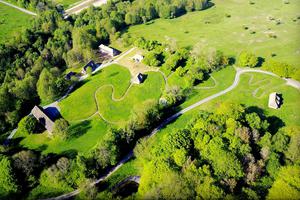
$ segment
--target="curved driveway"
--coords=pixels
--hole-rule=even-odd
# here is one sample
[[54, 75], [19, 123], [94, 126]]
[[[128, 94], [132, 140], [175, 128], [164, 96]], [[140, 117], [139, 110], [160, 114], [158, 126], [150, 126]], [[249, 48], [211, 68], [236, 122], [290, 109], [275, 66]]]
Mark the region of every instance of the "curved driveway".
[[[152, 131], [148, 137], [152, 137], [154, 135], [163, 128], [163, 127], [171, 122], [177, 118], [181, 115], [189, 111], [194, 109], [199, 106], [214, 99], [227, 93], [231, 91], [236, 87], [237, 87], [240, 80], [240, 76], [244, 73], [252, 72], [256, 73], [260, 73], [270, 75], [276, 77], [280, 77], [273, 73], [266, 71], [254, 69], [246, 69], [236, 68], [237, 74], [236, 72], [235, 79], [232, 85], [226, 89], [208, 97], [203, 99], [188, 107], [171, 116], [165, 120], [156, 128]], [[95, 182], [91, 183], [91, 187], [106, 179], [112, 174], [116, 171], [124, 164], [134, 156], [133, 151], [132, 149], [117, 165], [112, 168], [105, 174], [97, 180]], [[80, 192], [79, 188], [70, 193], [65, 194], [60, 196], [47, 199], [48, 200], [58, 200], [67, 199], [71, 197], [75, 196], [80, 193]], [[300, 88], [296, 87], [294, 88], [300, 89]]]

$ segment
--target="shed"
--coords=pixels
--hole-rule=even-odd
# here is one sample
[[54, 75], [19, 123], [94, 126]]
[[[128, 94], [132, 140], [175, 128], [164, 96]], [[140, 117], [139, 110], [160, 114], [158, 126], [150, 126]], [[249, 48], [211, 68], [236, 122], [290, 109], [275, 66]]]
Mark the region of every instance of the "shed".
[[140, 84], [143, 83], [146, 78], [146, 76], [141, 73], [139, 73], [133, 78], [132, 82], [136, 84]]
[[40, 124], [42, 124], [49, 133], [52, 134], [54, 126], [54, 121], [45, 113], [43, 108], [38, 106], [34, 106], [34, 107], [31, 112], [33, 116], [37, 119]]
[[76, 73], [71, 71], [72, 72], [70, 72], [65, 75], [65, 79], [67, 80], [71, 80], [72, 77], [76, 75]]
[[281, 103], [281, 99], [279, 95], [275, 92], [274, 92], [270, 94], [269, 97], [269, 101], [268, 106], [269, 108], [278, 109]]
[[99, 44], [99, 49], [100, 53], [106, 54], [112, 57], [116, 56], [118, 53], [118, 51], [113, 48], [110, 47], [102, 44], [100, 46]]
[[144, 58], [144, 56], [139, 54], [136, 54], [132, 59], [136, 62], [141, 62]]
[[88, 73], [87, 72], [87, 68], [90, 67], [91, 67], [92, 71], [93, 71], [97, 68], [97, 64], [94, 64], [96, 63], [92, 60], [90, 61], [83, 67], [82, 72], [84, 74]]

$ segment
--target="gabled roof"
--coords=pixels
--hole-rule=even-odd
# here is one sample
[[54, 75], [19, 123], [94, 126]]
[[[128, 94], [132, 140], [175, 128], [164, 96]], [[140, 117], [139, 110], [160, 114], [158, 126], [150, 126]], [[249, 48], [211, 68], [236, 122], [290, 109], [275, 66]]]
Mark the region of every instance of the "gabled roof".
[[87, 68], [89, 67], [93, 68], [92, 69], [93, 72], [97, 67], [97, 66], [93, 60], [89, 61], [83, 68], [83, 69], [85, 72]]
[[278, 109], [280, 104], [280, 98], [276, 92], [274, 92], [269, 95], [269, 99], [268, 106], [271, 108]]
[[38, 106], [34, 106], [34, 107], [31, 112], [33, 115], [39, 122], [40, 123], [44, 126], [49, 133], [52, 133], [53, 131], [54, 125], [54, 121], [52, 121], [48, 115], [44, 112], [44, 109]]
[[138, 73], [136, 76], [136, 78], [135, 76], [132, 80], [133, 83], [140, 84], [144, 82], [145, 78], [145, 77], [142, 73]]

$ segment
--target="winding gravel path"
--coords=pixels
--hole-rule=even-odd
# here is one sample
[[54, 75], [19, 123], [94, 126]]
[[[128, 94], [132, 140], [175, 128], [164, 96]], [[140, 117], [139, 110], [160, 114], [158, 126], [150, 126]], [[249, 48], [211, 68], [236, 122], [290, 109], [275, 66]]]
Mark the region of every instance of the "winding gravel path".
[[[275, 77], [279, 77], [273, 73], [266, 71], [254, 69], [247, 69], [236, 68], [237, 74], [236, 72], [235, 79], [232, 85], [226, 89], [208, 97], [203, 99], [192, 105], [186, 108], [171, 116], [165, 120], [148, 135], [147, 137], [151, 137], [153, 136], [164, 127], [171, 122], [183, 114], [196, 108], [201, 105], [210, 101], [231, 91], [236, 87], [238, 86], [240, 80], [240, 76], [245, 73], [251, 72], [252, 73], [258, 73], [270, 75]], [[91, 183], [91, 187], [106, 179], [116, 171], [124, 164], [128, 161], [134, 156], [133, 151], [132, 149], [117, 165], [112, 168], [105, 174], [97, 180], [95, 182]], [[58, 200], [67, 199], [72, 197], [75, 196], [80, 193], [80, 192], [79, 188], [70, 193], [51, 198], [46, 199], [49, 200]], [[296, 87], [294, 87], [298, 89], [300, 88]]]
[[6, 5], [14, 8], [20, 10], [20, 11], [30, 15], [37, 16], [37, 14], [28, 10], [25, 9], [12, 4], [2, 0], [0, 0], [0, 3], [2, 3]]

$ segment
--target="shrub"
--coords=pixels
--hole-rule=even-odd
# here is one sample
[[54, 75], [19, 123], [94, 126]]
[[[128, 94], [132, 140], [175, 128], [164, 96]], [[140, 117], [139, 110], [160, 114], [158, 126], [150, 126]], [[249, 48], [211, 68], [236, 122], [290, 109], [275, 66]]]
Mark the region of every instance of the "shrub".
[[33, 133], [35, 129], [37, 124], [37, 120], [32, 116], [27, 116], [25, 117], [19, 122], [18, 127], [18, 132], [22, 134], [31, 134]]
[[65, 119], [61, 118], [61, 119], [56, 120], [54, 125], [54, 129], [53, 131], [55, 135], [56, 136], [60, 137], [62, 139], [66, 139], [68, 135], [67, 136], [68, 131], [68, 127], [69, 125], [67, 121]]
[[258, 62], [258, 58], [252, 53], [246, 52], [247, 51], [243, 51], [239, 54], [238, 58], [238, 62], [237, 64], [241, 67], [252, 67], [252, 68], [257, 66]]

